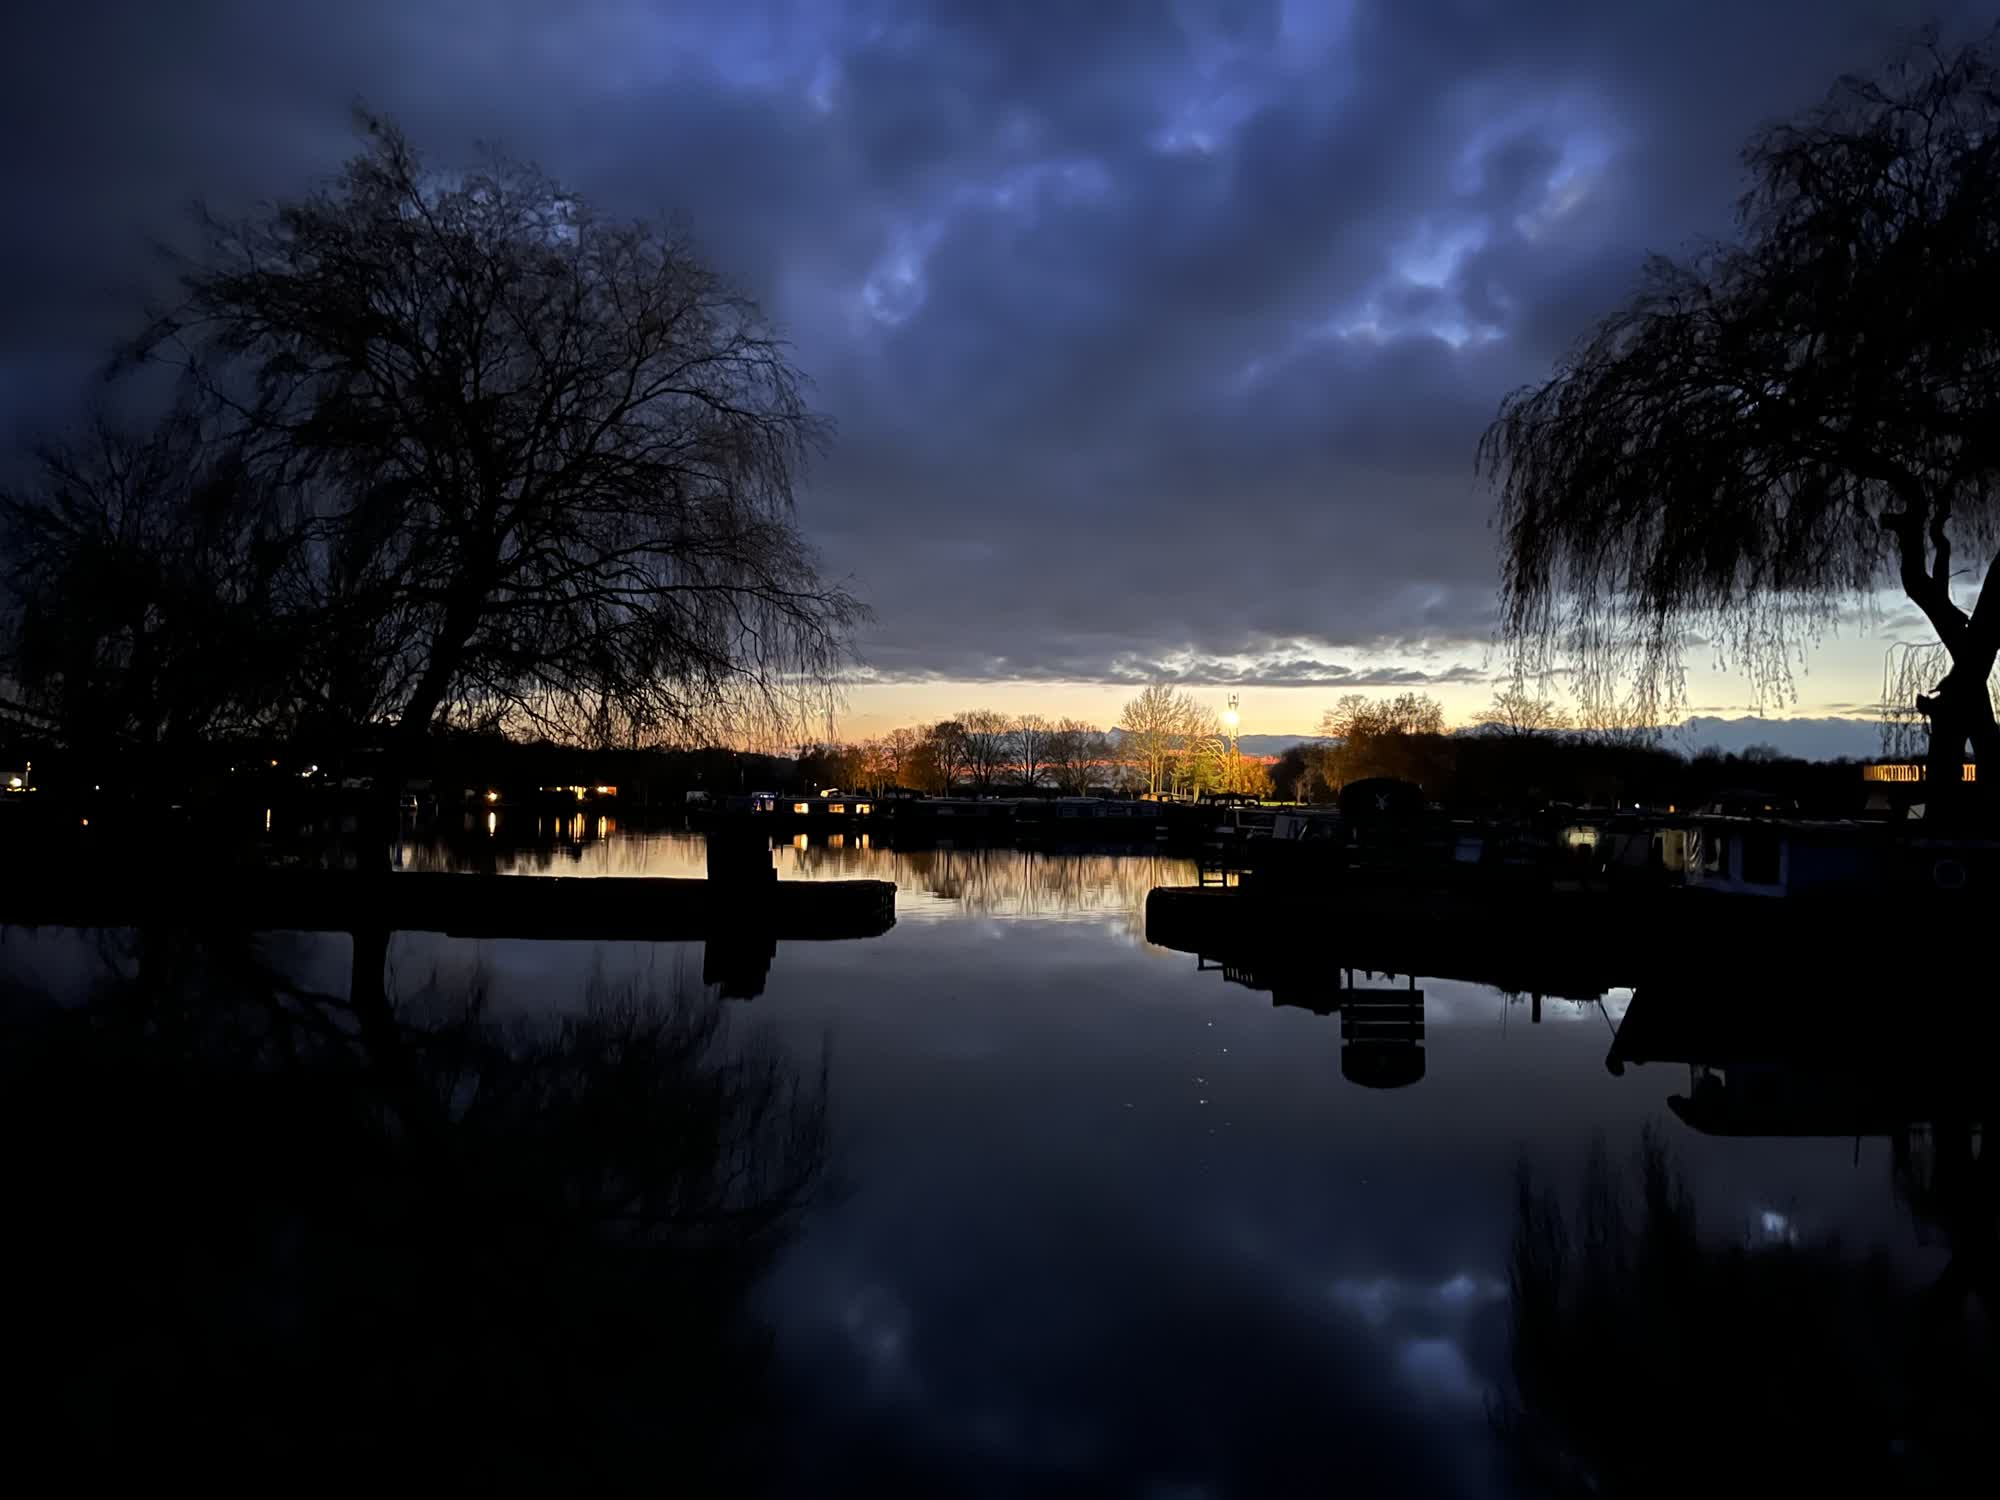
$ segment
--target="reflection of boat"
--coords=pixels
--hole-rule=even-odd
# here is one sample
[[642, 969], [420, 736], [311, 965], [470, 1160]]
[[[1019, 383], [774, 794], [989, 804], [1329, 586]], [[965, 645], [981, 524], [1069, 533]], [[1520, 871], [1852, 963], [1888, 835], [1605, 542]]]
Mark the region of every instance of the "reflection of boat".
[[1898, 1004], [1892, 975], [1773, 970], [1704, 980], [1642, 984], [1629, 1003], [1606, 1061], [1613, 1074], [1651, 1062], [1680, 1063], [1689, 1068], [1688, 1092], [1668, 1098], [1669, 1109], [1692, 1128], [1715, 1135], [1890, 1136], [1927, 1121], [1982, 1121], [1996, 1087], [1990, 1059], [1996, 1024], [1986, 1006], [1939, 999], [1920, 1006], [1915, 994]]
[[1264, 977], [1253, 988], [1325, 988], [1336, 971], [1351, 968], [1461, 980], [1515, 992], [1589, 1001], [1627, 980], [1628, 965], [1598, 937], [1584, 913], [1584, 927], [1553, 933], [1547, 911], [1537, 904], [1509, 907], [1486, 901], [1446, 913], [1415, 901], [1395, 902], [1393, 890], [1376, 906], [1345, 902], [1312, 914], [1268, 904], [1246, 890], [1193, 887], [1156, 887], [1146, 897], [1146, 938], [1152, 945], [1222, 960], [1227, 968]]
[[1267, 954], [1261, 963], [1229, 963], [1198, 954], [1197, 968], [1221, 970], [1225, 982], [1272, 994], [1272, 1006], [1305, 1009], [1320, 1017], [1341, 1016], [1341, 1072], [1349, 1081], [1373, 1088], [1405, 1087], [1426, 1075], [1424, 992], [1416, 987], [1415, 975], [1405, 975], [1399, 985], [1394, 975], [1311, 962], [1295, 948], [1282, 959]]
[[1404, 988], [1349, 988], [1345, 993], [1341, 1022], [1342, 1043], [1341, 1068], [1343, 1076], [1352, 1082], [1374, 1088], [1404, 1087], [1421, 1080], [1425, 1074], [1424, 997], [1412, 974]]
[[1894, 1190], [1911, 1212], [1923, 1240], [1948, 1247], [1952, 1258], [1925, 1297], [1932, 1319], [1979, 1290], [1990, 1313], [2000, 1299], [2000, 1155], [1990, 1139], [1992, 1104], [2000, 1091], [1992, 1051], [1999, 1027], [1986, 992], [1991, 982], [1982, 966], [1966, 965], [1951, 979], [1930, 971], [1922, 988], [1885, 956], [1836, 970], [1833, 960], [1641, 986], [1629, 1003], [1606, 1062], [1613, 1073], [1651, 1062], [1683, 1063], [1689, 1070], [1689, 1091], [1666, 1101], [1677, 1118], [1703, 1134], [1726, 1136], [1830, 1136], [1854, 1139], [1858, 1163], [1861, 1137], [1887, 1137]]

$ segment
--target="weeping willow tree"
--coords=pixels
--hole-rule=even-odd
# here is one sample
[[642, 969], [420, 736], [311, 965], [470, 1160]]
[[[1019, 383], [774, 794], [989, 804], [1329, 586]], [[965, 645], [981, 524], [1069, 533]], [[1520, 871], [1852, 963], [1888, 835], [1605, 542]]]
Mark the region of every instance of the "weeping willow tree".
[[162, 311], [130, 353], [134, 359], [174, 363], [262, 473], [313, 499], [317, 603], [372, 680], [348, 685], [347, 699], [379, 711], [405, 746], [445, 722], [477, 722], [593, 744], [716, 743], [822, 719], [860, 607], [846, 589], [823, 578], [792, 514], [795, 483], [826, 432], [780, 339], [759, 311], [679, 237], [645, 221], [609, 221], [533, 167], [495, 155], [471, 172], [429, 166], [390, 122], [364, 116], [365, 145], [334, 182], [236, 221], [207, 216], [177, 304]]
[[1638, 294], [1582, 341], [1546, 383], [1510, 394], [1480, 443], [1479, 466], [1499, 491], [1504, 629], [1521, 673], [1571, 672], [1583, 701], [1610, 701], [1629, 683], [1652, 714], [1681, 705], [1687, 652], [1705, 647], [1763, 696], [1790, 697], [1800, 654], [1845, 616], [1873, 614], [1899, 588], [1933, 631], [1932, 676], [1895, 707], [1926, 722], [1932, 814], [1965, 815], [1959, 765], [1965, 750], [2000, 764], [2000, 739], [1988, 686], [2000, 648], [2000, 583], [1993, 579], [2000, 520], [2000, 300], [1993, 292], [2000, 251], [2000, 81], [1992, 36], [1951, 51], [1927, 37], [1876, 78], [1845, 77], [1803, 118], [1763, 131], [1743, 153], [1752, 183], [1739, 205], [1738, 237], [1683, 260], [1652, 259]]

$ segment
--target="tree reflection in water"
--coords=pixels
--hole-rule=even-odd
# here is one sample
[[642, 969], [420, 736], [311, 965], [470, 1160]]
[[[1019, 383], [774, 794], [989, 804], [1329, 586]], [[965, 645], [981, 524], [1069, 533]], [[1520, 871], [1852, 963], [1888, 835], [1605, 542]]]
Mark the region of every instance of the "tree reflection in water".
[[[906, 896], [923, 895], [970, 915], [1086, 919], [1115, 924], [1135, 936], [1143, 935], [1146, 895], [1153, 887], [1196, 884], [1194, 860], [1160, 854], [1149, 844], [1117, 851], [1070, 847], [1052, 850], [995, 845], [891, 847], [858, 832], [774, 840], [773, 860], [782, 879], [880, 879], [893, 881]], [[561, 835], [561, 821], [501, 818], [491, 839], [480, 830], [465, 838], [411, 842], [400, 847], [398, 862], [407, 869], [488, 873], [617, 875], [701, 879], [708, 873], [702, 834], [633, 831], [608, 823], [603, 834], [581, 819], [573, 820], [574, 841]], [[921, 909], [921, 902], [906, 906], [906, 914]]]
[[703, 1492], [754, 1486], [767, 1339], [744, 1312], [749, 1285], [793, 1229], [824, 1167], [824, 1077], [801, 1076], [766, 1038], [728, 1036], [718, 1004], [698, 992], [593, 994], [583, 1014], [536, 1026], [492, 1020], [477, 993], [426, 992], [397, 1005], [392, 1028], [362, 1027], [344, 1001], [290, 984], [248, 945], [148, 939], [129, 966], [77, 1005], [18, 991], [5, 996], [0, 1101], [12, 1158], [9, 1240], [18, 1271], [9, 1352], [17, 1375], [30, 1375], [17, 1430], [79, 1475], [106, 1467], [290, 1479], [351, 1471], [384, 1478], [413, 1460], [465, 1482], [655, 1483]]
[[[1991, 1267], [1995, 1206], [1993, 1153], [1956, 1175], [1922, 1174], [1923, 1211], [1950, 1239], [1953, 1268], [1933, 1286], [1911, 1286], [1883, 1255], [1852, 1256], [1834, 1242], [1800, 1243], [1781, 1233], [1762, 1242], [1718, 1242], [1699, 1235], [1692, 1197], [1667, 1147], [1649, 1130], [1626, 1170], [1596, 1149], [1570, 1201], [1521, 1169], [1510, 1276], [1512, 1388], [1495, 1413], [1510, 1456], [1529, 1489], [1552, 1494], [1663, 1495], [1718, 1488], [1727, 1493], [1956, 1493], [1993, 1458], [1987, 1422], [2000, 1389]], [[1983, 1268], [1976, 1297], [1966, 1297], [1974, 1265]]]

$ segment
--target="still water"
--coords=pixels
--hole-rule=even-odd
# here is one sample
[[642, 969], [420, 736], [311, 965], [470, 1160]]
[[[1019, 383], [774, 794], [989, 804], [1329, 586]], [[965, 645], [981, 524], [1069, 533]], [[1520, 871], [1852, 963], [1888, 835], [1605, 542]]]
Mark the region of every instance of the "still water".
[[[1562, 1001], [1413, 976], [1355, 976], [1346, 1008], [1277, 1003], [1245, 974], [1147, 943], [1142, 904], [1151, 886], [1195, 884], [1192, 864], [1156, 855], [874, 849], [857, 844], [781, 846], [781, 879], [878, 877], [898, 883], [896, 927], [874, 940], [779, 945], [754, 999], [728, 1002], [732, 1035], [758, 1038], [807, 1076], [824, 1068], [825, 1174], [746, 1295], [769, 1338], [759, 1483], [783, 1494], [1206, 1496], [1507, 1493], [1515, 1482], [1500, 1419], [1511, 1389], [1510, 1255], [1520, 1224], [1519, 1170], [1566, 1192], [1596, 1155], [1620, 1170], [1650, 1125], [1679, 1167], [1707, 1242], [1747, 1252], [1828, 1245], [1885, 1256], [1896, 1278], [1920, 1285], [1950, 1263], [1948, 1237], [1910, 1205], [1910, 1136], [1893, 1103], [1841, 1116], [1850, 1088], [1802, 1134], [1705, 1134], [1668, 1104], [1697, 1085], [1688, 1059], [1606, 1065], [1632, 993]], [[667, 990], [701, 973], [700, 946], [456, 941], [404, 933], [390, 947], [392, 990], [407, 997], [477, 988], [488, 1016], [526, 1021], [582, 1012], [593, 994]], [[404, 866], [573, 875], [700, 875], [698, 836], [608, 835], [399, 851]], [[1343, 1068], [1343, 1017], [1372, 997], [1400, 1008], [1391, 1044], [1422, 1052], [1413, 1083], [1371, 1088]], [[345, 941], [286, 939], [282, 961], [302, 981], [339, 989]], [[11, 933], [4, 954], [19, 974], [82, 974], [83, 950]], [[1328, 909], [1316, 934], [1335, 985], [1341, 913]], [[1727, 961], [1688, 946], [1692, 973]]]

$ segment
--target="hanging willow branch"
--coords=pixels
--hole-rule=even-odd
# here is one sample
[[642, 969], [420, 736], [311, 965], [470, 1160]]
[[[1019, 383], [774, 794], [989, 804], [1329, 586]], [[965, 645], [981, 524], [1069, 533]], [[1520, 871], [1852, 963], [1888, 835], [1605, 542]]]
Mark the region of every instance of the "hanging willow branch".
[[[1991, 295], [2000, 248], [2000, 96], [1991, 39], [1947, 54], [1927, 39], [1878, 79], [1847, 78], [1804, 120], [1767, 131], [1744, 152], [1753, 185], [1740, 204], [1738, 239], [1683, 260], [1652, 259], [1637, 295], [1580, 343], [1545, 384], [1510, 394], [1479, 446], [1479, 469], [1498, 488], [1504, 632], [1519, 674], [1573, 671], [1581, 696], [1609, 701], [1628, 683], [1650, 714], [1682, 703], [1688, 654], [1704, 648], [1765, 699], [1790, 697], [1801, 653], [1849, 613], [1869, 614], [1883, 588], [1901, 588], [1932, 624], [1944, 654], [1983, 686], [2000, 639], [2000, 605], [1984, 582], [2000, 536], [2000, 300]], [[1993, 727], [1985, 693], [1951, 690], [1946, 708], [1976, 741]], [[1974, 607], [1956, 602], [1957, 567], [1976, 564]]]

